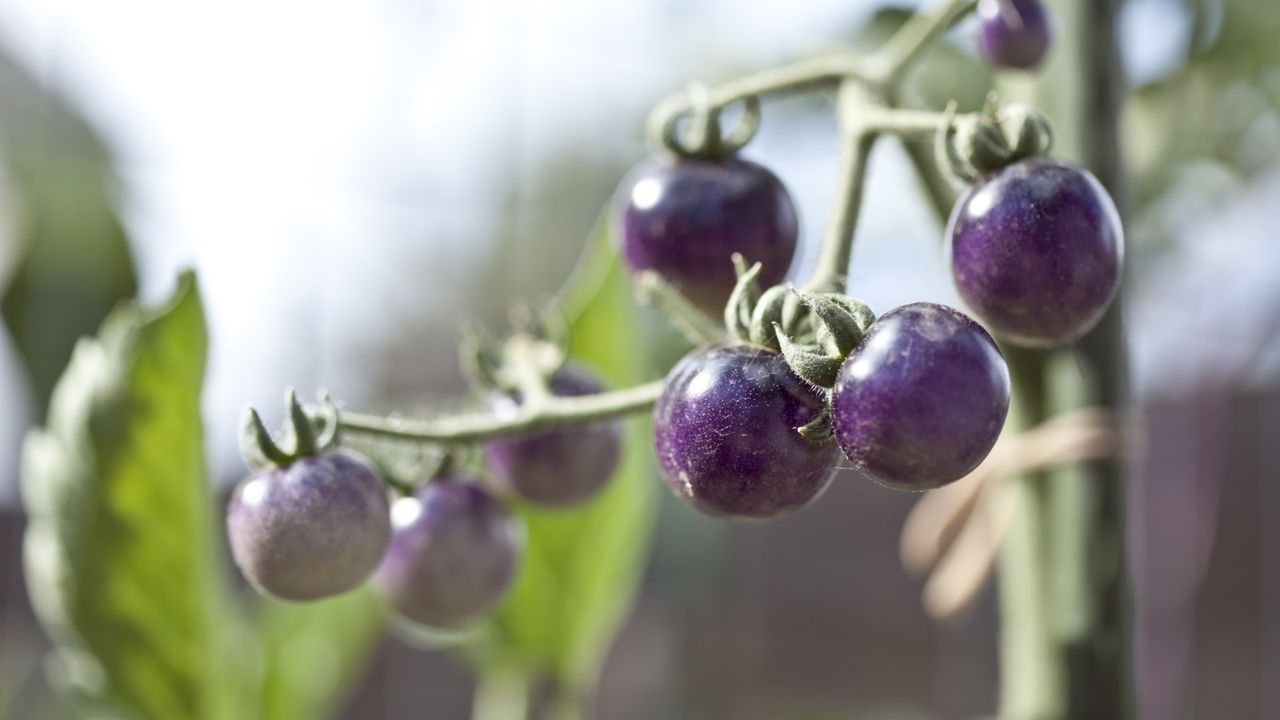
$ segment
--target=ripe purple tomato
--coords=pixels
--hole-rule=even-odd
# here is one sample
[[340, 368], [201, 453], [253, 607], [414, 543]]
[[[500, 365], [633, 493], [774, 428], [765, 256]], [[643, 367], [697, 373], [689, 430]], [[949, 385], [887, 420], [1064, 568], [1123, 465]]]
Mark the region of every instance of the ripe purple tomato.
[[886, 486], [909, 490], [928, 490], [957, 480], [978, 466], [994, 445], [1003, 427], [1010, 400], [1010, 381], [1004, 357], [993, 340], [975, 321], [955, 309], [931, 303], [914, 303], [894, 309], [877, 319], [843, 365], [832, 392], [832, 416], [837, 440], [847, 458], [863, 473]]
[[1050, 44], [1051, 36], [1047, 11], [1039, 0], [981, 0], [978, 6], [979, 24], [977, 42], [979, 53], [987, 63], [995, 67], [1022, 69], [1034, 68], [1041, 62]]
[[1092, 328], [1105, 312], [1118, 288], [1123, 258], [1123, 231], [1116, 208], [1107, 192], [1091, 174], [1074, 164], [1053, 158], [1038, 157], [1022, 160], [995, 172], [973, 187], [955, 206], [948, 231], [952, 274], [960, 294], [976, 315], [1001, 336], [1019, 345], [1046, 347], [1070, 343]]
[[800, 510], [819, 496], [830, 483], [840, 454], [833, 443], [812, 443], [796, 430], [814, 420], [825, 408], [823, 394], [794, 375], [779, 353], [752, 345], [723, 345], [694, 351], [672, 368], [655, 411], [655, 445], [660, 467], [667, 482], [676, 495], [700, 511], [713, 516], [747, 520], [776, 519]]
[[[614, 474], [619, 460], [621, 444], [621, 432], [618, 422], [605, 422], [580, 424], [492, 441], [485, 447], [486, 464], [497, 478], [527, 501], [547, 506], [567, 506], [585, 501], [598, 492]], [[604, 389], [596, 377], [581, 367], [566, 365], [555, 373], [549, 383], [550, 391], [556, 396], [579, 396], [599, 393]], [[499, 416], [516, 411], [519, 397], [499, 395], [490, 402]]]
[[762, 262], [761, 283], [765, 287], [783, 281], [796, 251], [798, 228], [795, 208], [785, 187], [773, 173], [759, 165], [733, 156], [720, 159], [686, 159], [648, 162], [636, 168], [623, 183], [617, 196], [620, 207], [617, 225], [623, 256], [631, 272], [654, 269], [712, 317], [719, 318], [737, 279], [730, 259], [733, 253], [740, 252], [749, 263]]
[[498, 500], [475, 482], [441, 478], [426, 485], [413, 496], [398, 499], [392, 509], [393, 537], [382, 564], [373, 578], [374, 586], [396, 612], [415, 622], [437, 628], [455, 628], [495, 608], [513, 579], [521, 551], [521, 532], [517, 523]]
[[262, 470], [248, 477], [235, 489], [227, 511], [227, 529], [234, 560], [245, 577], [260, 591], [288, 600], [312, 600], [349, 591], [365, 581], [381, 561], [390, 536], [389, 504], [385, 485], [370, 462], [353, 451], [340, 449], [298, 459], [286, 467]]

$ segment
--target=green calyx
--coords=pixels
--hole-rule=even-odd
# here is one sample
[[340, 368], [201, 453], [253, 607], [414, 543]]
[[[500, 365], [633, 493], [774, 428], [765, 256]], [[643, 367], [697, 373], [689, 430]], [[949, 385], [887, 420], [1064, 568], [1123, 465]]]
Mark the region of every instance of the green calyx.
[[832, 354], [836, 354], [843, 358], [853, 351], [875, 319], [875, 315], [865, 303], [855, 298], [838, 293], [804, 293], [794, 291], [801, 303], [821, 321], [815, 325], [815, 337], [818, 345]]
[[385, 483], [402, 496], [410, 496], [431, 482], [457, 475], [463, 460], [458, 456], [465, 450], [460, 448], [445, 448], [437, 446], [394, 446], [383, 444], [365, 452], [379, 468]]
[[833, 386], [844, 359], [842, 355], [826, 352], [814, 345], [797, 343], [789, 338], [780, 325], [775, 325], [775, 331], [784, 357], [795, 374], [819, 387], [829, 388]]
[[[838, 293], [816, 293], [792, 290], [802, 306], [808, 311], [808, 322], [801, 326], [798, 332], [788, 332], [783, 325], [775, 323], [773, 329], [781, 352], [792, 370], [801, 378], [819, 387], [830, 388], [835, 384], [839, 371], [845, 360], [856, 348], [875, 318], [869, 307], [860, 300]], [[809, 432], [819, 432], [821, 425], [809, 429]]]
[[713, 103], [707, 88], [698, 82], [689, 87], [687, 95], [687, 108], [677, 113], [656, 113], [649, 130], [651, 145], [663, 148], [681, 158], [722, 158], [733, 154], [751, 140], [759, 127], [761, 112], [759, 97], [752, 95], [742, 98], [742, 115], [736, 126], [728, 133], [724, 133], [721, 115], [724, 108]]
[[470, 385], [479, 392], [520, 392], [528, 396], [538, 396], [546, 393], [547, 382], [566, 361], [567, 324], [560, 313], [551, 306], [535, 309], [527, 305], [518, 305], [510, 312], [514, 332], [501, 342], [474, 324], [464, 329], [459, 349], [460, 366]]
[[726, 304], [724, 314], [725, 327], [730, 337], [740, 342], [751, 342], [751, 324], [756, 307], [763, 295], [758, 280], [763, 265], [757, 262], [748, 267], [741, 253], [734, 253], [732, 259], [738, 278]]
[[[875, 317], [865, 303], [839, 293], [802, 291], [787, 285], [777, 285], [762, 291], [759, 286], [760, 262], [748, 267], [741, 255], [735, 254], [733, 260], [738, 276], [738, 281], [726, 306], [725, 323], [730, 336], [736, 341], [762, 346], [781, 353], [788, 365], [797, 376], [818, 387], [831, 388], [846, 357], [858, 344]], [[827, 407], [813, 420], [796, 430], [808, 441], [817, 444], [828, 442], [835, 435], [830, 412]]]
[[815, 419], [803, 426], [796, 428], [800, 435], [812, 443], [819, 444], [827, 442], [834, 437], [835, 431], [829, 406], [824, 408]]
[[282, 439], [276, 440], [267, 428], [257, 410], [250, 405], [246, 410], [242, 427], [240, 443], [243, 457], [250, 468], [285, 467], [301, 457], [315, 455], [328, 449], [336, 444], [339, 426], [339, 415], [337, 407], [327, 392], [320, 392], [321, 404], [319, 409], [310, 413], [300, 402], [294, 389], [288, 387], [285, 398], [285, 422]]
[[[738, 272], [738, 281], [725, 307], [725, 325], [730, 337], [737, 342], [759, 345], [782, 353], [788, 364], [799, 377], [819, 387], [828, 388], [834, 385], [837, 374], [846, 357], [854, 350], [875, 318], [869, 307], [858, 299], [836, 292], [812, 292], [784, 285], [774, 286], [762, 291], [759, 286], [760, 262], [748, 267], [741, 255], [735, 254], [732, 259]], [[820, 433], [821, 427], [816, 426], [804, 432]]]
[[937, 137], [936, 151], [939, 165], [961, 183], [972, 184], [989, 173], [1028, 157], [1046, 154], [1053, 145], [1053, 131], [1048, 118], [1042, 113], [1025, 105], [1015, 104], [999, 107], [993, 98], [982, 113], [956, 115], [954, 104], [949, 105], [946, 112], [947, 117]]
[[748, 330], [748, 341], [779, 351], [781, 347], [775, 328], [784, 321], [784, 315], [790, 290], [787, 286], [777, 285], [764, 291], [752, 312]]

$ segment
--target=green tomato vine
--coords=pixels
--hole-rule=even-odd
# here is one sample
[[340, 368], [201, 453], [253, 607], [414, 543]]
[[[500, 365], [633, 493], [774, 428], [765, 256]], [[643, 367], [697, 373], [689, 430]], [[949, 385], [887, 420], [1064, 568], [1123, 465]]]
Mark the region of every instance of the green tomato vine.
[[[942, 112], [902, 109], [895, 105], [901, 79], [927, 46], [976, 7], [976, 0], [950, 0], [931, 12], [913, 15], [878, 51], [866, 56], [849, 51], [826, 54], [737, 78], [713, 87], [699, 86], [668, 97], [655, 107], [648, 122], [651, 143], [682, 156], [702, 157], [729, 154], [749, 142], [759, 122], [762, 101], [788, 94], [835, 92], [840, 138], [840, 158], [834, 203], [815, 269], [802, 287], [809, 293], [843, 293], [866, 177], [868, 156], [876, 141], [887, 135], [906, 139], [937, 137], [939, 166], [963, 180], [972, 180], [976, 168], [986, 168], [1047, 150], [1051, 136], [1043, 115], [1025, 108], [988, 109], [983, 113], [957, 114], [952, 107]], [[596, 421], [650, 410], [662, 393], [663, 380], [586, 396], [554, 397], [546, 390], [546, 380], [563, 359], [549, 333], [519, 332], [500, 346], [480, 352], [494, 371], [521, 378], [506, 385], [518, 388], [527, 398], [516, 413], [501, 417], [483, 412], [412, 420], [337, 409], [327, 398], [324, 405], [304, 408], [319, 428], [299, 431], [295, 411], [286, 434], [304, 440], [318, 433], [327, 443], [336, 442], [344, 432], [406, 441], [450, 445], [471, 444], [555, 426]], [[727, 334], [654, 272], [639, 276], [636, 293], [665, 314], [690, 340], [700, 345], [723, 340]], [[822, 352], [816, 340], [822, 333], [801, 293], [787, 293], [782, 304], [780, 342], [771, 331], [754, 340], [765, 345], [790, 347], [789, 360]], [[276, 448], [251, 407], [246, 420], [243, 448], [252, 465], [264, 457], [278, 462], [297, 454]], [[720, 118], [726, 108], [742, 102], [745, 110], [737, 128], [722, 134]], [[464, 340], [464, 348], [474, 350], [477, 334]], [[813, 375], [800, 360], [799, 374]]]

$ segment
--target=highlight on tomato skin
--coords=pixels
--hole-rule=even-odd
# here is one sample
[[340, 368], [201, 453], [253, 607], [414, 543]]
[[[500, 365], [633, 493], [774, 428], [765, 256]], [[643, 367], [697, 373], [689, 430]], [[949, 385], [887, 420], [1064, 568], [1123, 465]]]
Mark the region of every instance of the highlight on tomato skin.
[[798, 223], [795, 206], [784, 184], [766, 167], [732, 155], [724, 158], [691, 158], [650, 160], [635, 168], [618, 189], [615, 225], [623, 258], [632, 273], [655, 270], [712, 318], [720, 318], [737, 279], [730, 257], [739, 252], [749, 263], [762, 262], [761, 283], [767, 287], [784, 280], [797, 249]]
[[[487, 443], [484, 452], [486, 466], [500, 483], [530, 503], [551, 507], [575, 506], [592, 498], [608, 483], [618, 467], [622, 445], [621, 426], [616, 420], [577, 424], [498, 439]], [[603, 392], [605, 388], [594, 374], [577, 365], [566, 364], [554, 373], [547, 384], [553, 396], [576, 397]], [[490, 406], [498, 415], [513, 412], [520, 403], [518, 394], [496, 394], [490, 398]]]
[[978, 323], [959, 311], [943, 305], [920, 302], [895, 308], [878, 318], [842, 366], [830, 399], [836, 440], [852, 465], [877, 482], [898, 489], [917, 491], [932, 489], [954, 482], [973, 470], [989, 453], [1000, 435], [1009, 409], [1011, 388], [1007, 365], [996, 343]]
[[286, 466], [257, 471], [239, 484], [233, 493], [226, 515], [228, 538], [235, 563], [249, 582], [260, 591], [285, 600], [310, 601], [347, 592], [362, 584], [378, 566], [391, 536], [387, 487], [370, 461], [350, 449], [336, 449], [298, 458]]
[[439, 629], [455, 629], [493, 610], [513, 581], [521, 556], [523, 535], [518, 522], [498, 499], [472, 479], [451, 477], [434, 479], [411, 496], [398, 499], [392, 509], [394, 532], [386, 554], [371, 583], [396, 613], [415, 623]]
[[1036, 68], [1043, 60], [1051, 44], [1052, 34], [1048, 11], [1040, 0], [980, 0], [977, 11], [980, 21], [977, 31], [977, 48], [980, 56], [992, 67], [1026, 70]]
[[968, 191], [955, 206], [947, 232], [951, 272], [956, 288], [969, 309], [1001, 338], [1021, 346], [1052, 347], [1071, 343], [1094, 327], [1106, 311], [1120, 286], [1124, 253], [1124, 232], [1113, 200], [1092, 174], [1072, 163], [1051, 157], [1032, 157], [993, 172]]
[[693, 507], [710, 516], [741, 520], [772, 520], [793, 514], [817, 499], [829, 485], [839, 461], [839, 450], [832, 442], [813, 443], [796, 431], [825, 411], [825, 395], [796, 376], [779, 353], [754, 345], [736, 344], [716, 346], [691, 352], [672, 369], [654, 415], [655, 449], [662, 474], [674, 494]]

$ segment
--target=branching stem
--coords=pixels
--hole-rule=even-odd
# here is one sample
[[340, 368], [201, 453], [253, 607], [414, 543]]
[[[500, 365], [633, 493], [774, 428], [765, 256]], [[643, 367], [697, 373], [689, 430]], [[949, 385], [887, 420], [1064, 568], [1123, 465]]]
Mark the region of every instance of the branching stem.
[[[750, 74], [707, 89], [705, 99], [711, 109], [718, 110], [751, 97], [760, 97], [834, 88], [845, 78], [862, 77], [859, 57], [851, 53], [830, 53]], [[665, 127], [676, 118], [693, 111], [693, 99], [689, 92], [679, 92], [667, 97], [656, 106], [651, 114], [650, 133], [659, 138]]]
[[[977, 0], [947, 0], [932, 12], [914, 16], [870, 59], [848, 52], [830, 53], [738, 78], [699, 93], [703, 108], [695, 108], [690, 93], [680, 93], [663, 100], [651, 114], [650, 131], [655, 138], [665, 137], [672, 123], [695, 110], [717, 112], [734, 103], [787, 93], [836, 89], [841, 151], [833, 211], [814, 272], [804, 287], [814, 290], [842, 290], [850, 261], [855, 230], [863, 196], [868, 157], [875, 140], [886, 134], [912, 138], [937, 132], [947, 118], [946, 114], [893, 108], [897, 84], [926, 46], [976, 6]], [[411, 441], [454, 444], [475, 442], [557, 426], [616, 417], [649, 409], [659, 398], [664, 382], [656, 381], [625, 389], [588, 396], [554, 397], [531, 366], [519, 383], [523, 402], [513, 415], [474, 414], [415, 421], [341, 411], [338, 422], [339, 430]], [[685, 331], [710, 337], [712, 333], [700, 323], [691, 324], [682, 317]], [[672, 311], [671, 302], [660, 302], [660, 309]]]
[[885, 95], [892, 95], [905, 73], [930, 43], [961, 19], [976, 8], [979, 0], [949, 0], [932, 12], [912, 15], [906, 22], [865, 65], [867, 78]]
[[935, 135], [949, 118], [946, 113], [897, 109], [886, 106], [884, 99], [860, 84], [849, 83], [842, 86], [837, 106], [842, 130], [840, 169], [837, 177], [834, 205], [816, 267], [805, 287], [819, 291], [843, 291], [845, 277], [850, 263], [857, 220], [861, 207], [869, 153], [876, 140], [884, 133], [904, 138]]
[[568, 397], [548, 396], [541, 402], [534, 405], [522, 404], [515, 413], [507, 416], [484, 414], [457, 415], [425, 420], [389, 418], [377, 415], [345, 412], [339, 414], [339, 431], [353, 432], [411, 441], [456, 444], [484, 441], [508, 435], [524, 433], [561, 425], [613, 418], [648, 409], [656, 402], [665, 384], [660, 380], [628, 388], [599, 394]]
[[807, 289], [818, 291], [842, 291], [852, 252], [853, 239], [862, 199], [868, 156], [878, 134], [858, 126], [850, 131], [845, 131], [841, 143], [840, 158], [831, 218], [829, 219], [817, 266], [806, 284]]

